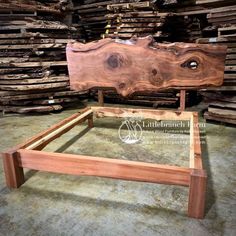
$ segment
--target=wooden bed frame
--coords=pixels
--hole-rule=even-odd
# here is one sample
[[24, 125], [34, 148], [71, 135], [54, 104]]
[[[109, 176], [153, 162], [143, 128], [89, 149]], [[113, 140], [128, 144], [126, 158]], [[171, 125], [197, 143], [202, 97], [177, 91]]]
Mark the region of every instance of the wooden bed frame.
[[[107, 107], [91, 107], [84, 110], [73, 115], [16, 147], [9, 150], [3, 154], [3, 160], [7, 186], [11, 188], [18, 188], [25, 182], [23, 168], [58, 173], [77, 175], [85, 175], [105, 177], [127, 180], [148, 182], [173, 185], [179, 185], [189, 187], [188, 216], [201, 219], [204, 215], [204, 210], [206, 187], [207, 176], [202, 163], [199, 128], [198, 125], [198, 114], [195, 112], [163, 110], [143, 109], [115, 108]], [[89, 129], [93, 127], [93, 117], [114, 117], [119, 118], [130, 117], [140, 115], [146, 119], [165, 120], [190, 120], [190, 164], [189, 168], [168, 165], [164, 165], [124, 160], [60, 153], [55, 153], [40, 151], [48, 144], [80, 123], [87, 121]]]
[[[212, 86], [219, 86], [223, 83], [224, 67], [224, 62], [226, 54], [226, 47], [218, 46], [176, 43], [178, 44], [159, 44], [154, 42], [151, 37], [122, 42], [110, 39], [106, 39], [84, 45], [79, 43], [69, 43], [67, 47], [67, 56], [71, 88], [80, 91], [84, 89], [110, 87], [116, 88], [117, 92], [125, 96], [142, 90], [155, 92], [161, 89], [173, 88], [180, 89], [180, 111], [145, 109], [137, 109], [102, 107], [95, 107], [87, 108], [73, 115], [32, 138], [24, 143], [3, 153], [3, 160], [7, 186], [11, 188], [18, 188], [25, 182], [23, 168], [66, 174], [96, 176], [127, 180], [148, 182], [173, 185], [179, 185], [189, 187], [188, 216], [195, 218], [203, 218], [205, 201], [207, 176], [202, 164], [200, 137], [198, 122], [198, 113], [184, 111], [185, 103], [185, 89]], [[190, 167], [181, 167], [107, 158], [59, 153], [53, 153], [41, 151], [45, 146], [80, 123], [87, 121], [89, 129], [93, 127], [93, 117], [113, 117], [120, 118], [136, 116], [140, 114], [145, 119], [166, 120], [188, 120], [190, 124]], [[98, 95], [101, 104], [103, 104], [103, 97], [101, 89]]]

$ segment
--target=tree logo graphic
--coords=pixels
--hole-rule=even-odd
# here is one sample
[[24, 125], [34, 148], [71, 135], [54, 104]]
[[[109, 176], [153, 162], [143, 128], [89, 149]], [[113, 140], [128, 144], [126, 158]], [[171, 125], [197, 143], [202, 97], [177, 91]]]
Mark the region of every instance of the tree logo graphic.
[[119, 137], [123, 142], [128, 144], [132, 144], [136, 143], [142, 139], [142, 129], [141, 125], [140, 125], [138, 120], [134, 118], [129, 118], [122, 122], [122, 123], [120, 126], [118, 131]]

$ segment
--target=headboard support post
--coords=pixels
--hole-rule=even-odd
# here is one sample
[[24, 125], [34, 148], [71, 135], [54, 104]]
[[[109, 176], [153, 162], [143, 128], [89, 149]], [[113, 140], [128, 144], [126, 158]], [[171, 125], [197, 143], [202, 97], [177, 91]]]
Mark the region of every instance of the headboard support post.
[[185, 109], [186, 103], [186, 90], [182, 90], [184, 89], [180, 90], [180, 105], [179, 109], [182, 111], [186, 110]]

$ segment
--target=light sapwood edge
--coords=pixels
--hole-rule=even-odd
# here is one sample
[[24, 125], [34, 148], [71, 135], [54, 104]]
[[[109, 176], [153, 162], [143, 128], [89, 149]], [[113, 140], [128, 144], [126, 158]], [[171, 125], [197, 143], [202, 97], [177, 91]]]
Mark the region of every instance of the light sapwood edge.
[[142, 109], [124, 108], [104, 107], [91, 107], [94, 113], [97, 117], [114, 117], [118, 118], [133, 117], [137, 117], [139, 116], [145, 119], [168, 120], [190, 120], [191, 118], [192, 112], [180, 111], [163, 110], [147, 109]]

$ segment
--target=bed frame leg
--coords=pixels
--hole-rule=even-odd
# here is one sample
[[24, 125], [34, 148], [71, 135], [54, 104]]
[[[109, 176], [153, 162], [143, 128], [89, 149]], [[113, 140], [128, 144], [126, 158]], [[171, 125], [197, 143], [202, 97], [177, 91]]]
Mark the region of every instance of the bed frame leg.
[[16, 152], [10, 152], [6, 153], [3, 153], [3, 165], [5, 174], [6, 184], [9, 188], [18, 188], [25, 182], [23, 168], [19, 166], [18, 160], [17, 157], [18, 153]]
[[89, 128], [93, 128], [94, 127], [93, 118], [93, 113], [92, 115], [88, 117], [88, 126]]
[[204, 217], [205, 203], [206, 190], [207, 180], [207, 176], [205, 171], [204, 170], [194, 169], [191, 171], [190, 178], [189, 194], [188, 207], [188, 215], [189, 217], [202, 219]]

